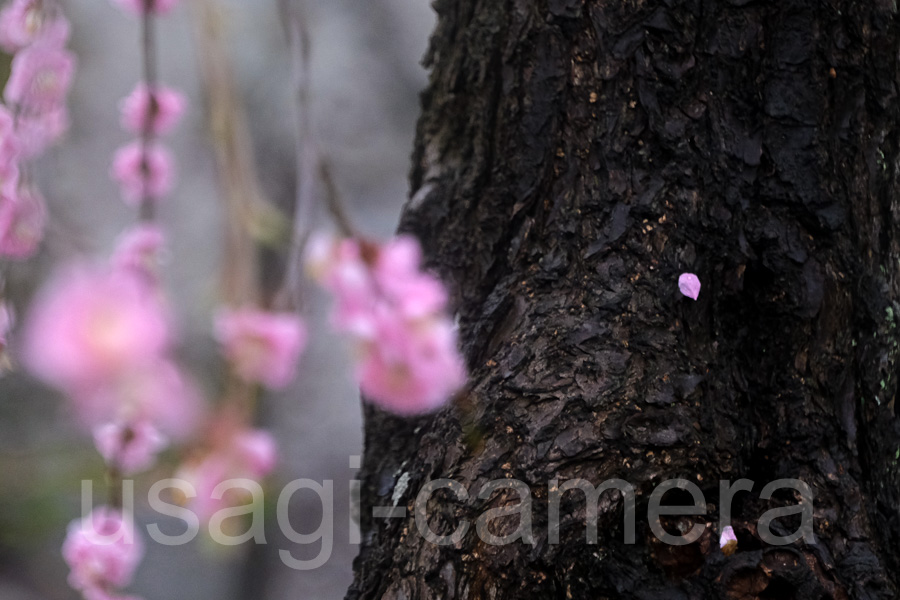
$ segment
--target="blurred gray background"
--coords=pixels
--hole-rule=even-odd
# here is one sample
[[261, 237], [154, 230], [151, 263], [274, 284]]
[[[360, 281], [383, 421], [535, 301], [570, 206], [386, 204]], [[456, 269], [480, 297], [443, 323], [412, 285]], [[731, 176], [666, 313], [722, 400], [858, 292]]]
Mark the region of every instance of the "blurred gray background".
[[[351, 563], [357, 548], [349, 542], [349, 487], [355, 475], [348, 458], [361, 452], [361, 425], [358, 393], [349, 377], [347, 345], [327, 329], [327, 298], [316, 293], [309, 317], [311, 341], [294, 388], [266, 397], [261, 416], [280, 443], [281, 458], [268, 500], [267, 545], [221, 548], [200, 539], [181, 547], [161, 547], [150, 540], [144, 527], [153, 522], [172, 535], [182, 532], [179, 520], [170, 522], [146, 506], [146, 492], [153, 478], [137, 479], [136, 512], [148, 551], [129, 592], [148, 600], [341, 599], [351, 579]], [[427, 0], [308, 0], [308, 24], [312, 40], [311, 95], [315, 134], [333, 163], [336, 183], [356, 222], [366, 234], [384, 238], [394, 230], [407, 189], [406, 177], [418, 111], [418, 94], [427, 76], [419, 64], [435, 19]], [[62, 0], [73, 27], [72, 47], [80, 62], [70, 102], [73, 126], [65, 141], [39, 162], [39, 175], [53, 219], [41, 255], [8, 271], [9, 293], [21, 303], [58, 262], [76, 254], [107, 256], [121, 230], [134, 221], [134, 212], [122, 204], [108, 174], [111, 153], [129, 137], [118, 128], [117, 102], [136, 84], [140, 63], [137, 21], [122, 14], [106, 0]], [[93, 477], [97, 496], [105, 492], [100, 462], [85, 432], [72, 425], [64, 400], [17, 372], [0, 378], [0, 600], [70, 600], [79, 596], [66, 585], [67, 568], [59, 554], [67, 523], [80, 513], [80, 480]], [[183, 330], [182, 355], [198, 380], [212, 387], [215, 347], [209, 335], [211, 312], [218, 303], [224, 221], [213, 156], [203, 113], [190, 11], [184, 5], [158, 24], [160, 79], [184, 91], [192, 100], [186, 120], [170, 140], [179, 162], [178, 187], [160, 211], [169, 232], [172, 252], [166, 276]], [[269, 198], [285, 207], [294, 195], [294, 119], [290, 60], [275, 0], [221, 0], [240, 97], [248, 112], [261, 183]], [[282, 565], [278, 550], [290, 550], [295, 559], [311, 559], [321, 546], [301, 547], [281, 537], [274, 519], [275, 494], [285, 482], [300, 478], [334, 481], [334, 546], [329, 561], [317, 570], [297, 571]], [[290, 502], [291, 525], [300, 532], [312, 533], [322, 520], [320, 501], [310, 492], [300, 492]]]

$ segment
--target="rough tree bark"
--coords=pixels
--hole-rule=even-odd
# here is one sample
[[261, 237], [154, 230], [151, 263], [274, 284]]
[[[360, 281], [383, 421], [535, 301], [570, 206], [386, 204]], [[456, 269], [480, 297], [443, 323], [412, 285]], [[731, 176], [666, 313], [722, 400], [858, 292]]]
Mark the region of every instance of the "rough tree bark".
[[[430, 264], [452, 287], [472, 384], [462, 399], [435, 416], [402, 421], [367, 407], [363, 471], [363, 542], [349, 599], [565, 598], [754, 599], [897, 598], [900, 581], [900, 427], [895, 399], [900, 289], [898, 56], [900, 25], [893, 0], [435, 0], [439, 20], [426, 61], [432, 71], [414, 152], [412, 191], [400, 228], [421, 237]], [[752, 479], [757, 487], [734, 498], [733, 521], [740, 541], [738, 553], [725, 557], [712, 531], [689, 547], [657, 544], [646, 520], [647, 497], [659, 480], [683, 477], [699, 484], [711, 506], [700, 522], [716, 523], [720, 480]], [[492, 546], [480, 541], [473, 526], [455, 546], [434, 546], [416, 533], [412, 503], [423, 484], [435, 478], [455, 478], [471, 492], [467, 502], [439, 491], [427, 505], [430, 527], [445, 534], [490, 508], [517, 505], [519, 496], [507, 490], [480, 501], [476, 493], [488, 479], [516, 478], [532, 486], [534, 542]], [[550, 545], [546, 528], [548, 483], [554, 478], [625, 479], [638, 488], [638, 543], [624, 545], [621, 496], [611, 492], [601, 501], [598, 545], [585, 542], [583, 494], [564, 495], [561, 543]], [[815, 542], [776, 547], [761, 543], [755, 525], [763, 511], [799, 502], [790, 492], [760, 500], [760, 485], [778, 478], [800, 478], [815, 490]], [[704, 285], [697, 303], [678, 294], [676, 280], [682, 271], [696, 272]], [[409, 509], [405, 519], [373, 519], [371, 509], [396, 503]], [[494, 521], [499, 533], [515, 530], [517, 516]]]

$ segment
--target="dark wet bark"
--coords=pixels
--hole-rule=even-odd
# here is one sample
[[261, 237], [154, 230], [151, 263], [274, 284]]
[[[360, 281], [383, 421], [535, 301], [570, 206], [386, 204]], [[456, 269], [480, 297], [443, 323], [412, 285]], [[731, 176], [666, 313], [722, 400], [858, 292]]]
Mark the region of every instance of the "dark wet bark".
[[[900, 20], [891, 0], [659, 0], [436, 0], [439, 21], [427, 60], [432, 71], [414, 153], [412, 193], [400, 228], [421, 236], [430, 263], [452, 286], [473, 385], [465, 398], [435, 416], [405, 422], [367, 408], [363, 487], [363, 546], [348, 599], [492, 598], [753, 599], [897, 598], [900, 579], [900, 423], [895, 402], [900, 289], [896, 190], [900, 173], [900, 110], [897, 97]], [[658, 482], [676, 476], [696, 482], [712, 506], [701, 522], [717, 522], [719, 480], [754, 479], [754, 493], [737, 495], [732, 509], [740, 550], [726, 558], [712, 532], [688, 547], [656, 544], [645, 517], [649, 494]], [[417, 535], [411, 506], [423, 483], [441, 477], [459, 480], [472, 494], [466, 503], [439, 492], [428, 505], [431, 528], [445, 534], [489, 508], [519, 503], [509, 492], [478, 501], [476, 492], [490, 479], [515, 478], [532, 485], [534, 543], [491, 546], [480, 541], [473, 526], [457, 546], [437, 547]], [[615, 494], [601, 501], [599, 544], [585, 543], [583, 496], [571, 491], [564, 498], [561, 544], [547, 543], [547, 484], [554, 478], [625, 479], [638, 488], [637, 544], [623, 544], [622, 503]], [[755, 524], [773, 506], [798, 504], [791, 493], [760, 500], [761, 485], [777, 478], [800, 478], [815, 490], [815, 542], [773, 548], [760, 542]], [[696, 272], [704, 285], [697, 303], [679, 295], [676, 281], [682, 271]], [[394, 503], [409, 509], [406, 519], [372, 519], [371, 508]], [[494, 523], [507, 533], [516, 527], [515, 516]]]

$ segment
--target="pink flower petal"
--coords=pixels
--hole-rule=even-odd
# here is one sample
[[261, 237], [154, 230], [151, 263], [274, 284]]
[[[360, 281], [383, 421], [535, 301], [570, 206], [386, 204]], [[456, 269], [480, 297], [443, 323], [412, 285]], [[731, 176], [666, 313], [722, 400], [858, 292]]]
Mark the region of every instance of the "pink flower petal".
[[679, 278], [678, 283], [680, 291], [684, 296], [691, 298], [696, 301], [700, 292], [701, 284], [698, 277], [692, 273], [682, 273]]
[[725, 555], [729, 556], [737, 550], [738, 541], [732, 526], [726, 526], [723, 530], [720, 539], [720, 547]]

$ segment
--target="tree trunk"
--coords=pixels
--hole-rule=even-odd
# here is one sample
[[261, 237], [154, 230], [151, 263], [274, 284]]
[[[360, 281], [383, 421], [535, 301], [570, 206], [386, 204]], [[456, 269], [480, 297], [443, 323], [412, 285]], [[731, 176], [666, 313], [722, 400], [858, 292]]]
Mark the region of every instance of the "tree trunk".
[[[576, 598], [657, 599], [900, 598], [900, 423], [895, 402], [900, 286], [898, 60], [900, 25], [893, 0], [435, 0], [439, 20], [426, 61], [432, 70], [414, 152], [412, 191], [400, 228], [422, 239], [429, 264], [450, 284], [471, 376], [470, 388], [453, 405], [433, 416], [403, 421], [367, 407], [362, 481], [362, 545], [348, 599]], [[664, 518], [667, 531], [686, 531], [695, 522], [709, 524], [702, 538], [686, 546], [660, 543], [646, 517], [650, 494], [661, 481], [682, 478], [699, 486], [709, 504], [705, 516]], [[556, 485], [576, 477], [597, 484], [617, 477], [635, 486], [637, 507], [637, 540], [628, 545], [622, 494], [607, 492], [600, 501], [597, 544], [585, 540], [586, 496], [574, 490], [563, 495], [559, 544], [550, 538], [548, 504]], [[759, 519], [773, 507], [802, 505], [797, 493], [783, 488], [767, 500], [759, 495], [764, 484], [783, 477], [803, 480], [814, 492], [814, 536], [786, 545], [768, 544], [759, 533]], [[533, 538], [498, 546], [483, 541], [473, 525], [488, 509], [523, 507], [523, 494], [508, 489], [477, 497], [486, 482], [513, 478], [530, 486]], [[432, 531], [448, 535], [465, 519], [472, 526], [455, 544], [434, 545], [417, 532], [413, 503], [426, 482], [453, 478], [469, 492], [466, 499], [445, 488], [430, 497], [425, 515]], [[729, 557], [718, 548], [719, 482], [753, 479], [753, 491], [736, 494], [730, 517], [740, 543]], [[704, 285], [696, 303], [678, 293], [678, 276], [695, 272]], [[497, 536], [517, 530], [522, 514], [491, 520]], [[407, 507], [403, 518], [374, 518], [372, 508]], [[798, 528], [792, 517], [771, 526], [785, 536]], [[665, 496], [667, 505], [684, 501], [677, 493]]]

